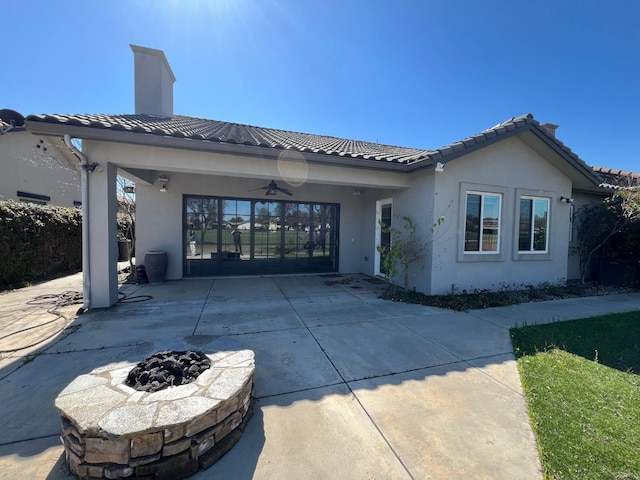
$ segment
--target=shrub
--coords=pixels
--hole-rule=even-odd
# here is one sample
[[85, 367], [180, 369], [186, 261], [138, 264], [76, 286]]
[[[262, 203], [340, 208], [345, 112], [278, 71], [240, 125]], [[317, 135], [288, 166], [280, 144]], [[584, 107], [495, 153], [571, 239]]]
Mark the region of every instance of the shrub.
[[599, 203], [592, 203], [584, 206], [576, 212], [575, 219], [577, 226], [577, 246], [573, 249], [579, 255], [580, 261], [581, 279], [583, 284], [591, 272], [593, 257], [600, 251], [610, 258], [627, 257], [637, 255], [638, 251], [635, 247], [638, 237], [634, 237], [633, 233], [637, 234], [640, 223], [640, 191], [636, 185], [628, 188], [620, 188], [611, 196]]
[[63, 275], [81, 271], [82, 255], [81, 213], [80, 209], [30, 204], [10, 201], [0, 203], [0, 289], [15, 288]]
[[403, 224], [402, 230], [385, 224], [382, 220], [378, 221], [382, 231], [391, 235], [391, 244], [386, 246], [380, 245], [376, 247], [381, 256], [382, 263], [385, 269], [385, 278], [390, 282], [402, 272], [405, 291], [408, 291], [409, 279], [409, 270], [412, 265], [417, 265], [421, 266], [434, 240], [434, 234], [436, 230], [445, 220], [444, 216], [439, 217], [435, 224], [430, 229], [431, 237], [423, 238], [417, 231], [417, 227], [411, 218], [407, 216], [401, 217]]
[[461, 292], [442, 295], [428, 295], [415, 291], [409, 291], [393, 286], [381, 293], [380, 298], [393, 301], [431, 306], [462, 311], [495, 307], [538, 301], [545, 301], [563, 298], [571, 298], [618, 293], [625, 293], [633, 290], [629, 288], [619, 287], [586, 286], [579, 281], [566, 282], [560, 280], [560, 283], [545, 282], [538, 285], [502, 285], [499, 290], [474, 289], [468, 293], [466, 289]]

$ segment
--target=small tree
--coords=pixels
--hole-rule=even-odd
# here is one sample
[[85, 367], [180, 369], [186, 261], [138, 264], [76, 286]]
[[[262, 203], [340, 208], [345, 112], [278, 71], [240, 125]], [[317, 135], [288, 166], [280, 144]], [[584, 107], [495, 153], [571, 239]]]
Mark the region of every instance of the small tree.
[[576, 250], [579, 256], [581, 280], [583, 284], [590, 269], [593, 256], [605, 246], [613, 236], [621, 232], [631, 224], [640, 220], [640, 190], [636, 187], [625, 187], [619, 189], [611, 196], [599, 203], [587, 204], [576, 212], [577, 234], [577, 243]]
[[377, 250], [381, 255], [382, 263], [385, 269], [385, 277], [389, 281], [402, 272], [404, 281], [404, 289], [408, 291], [409, 277], [409, 272], [411, 265], [415, 264], [422, 263], [430, 247], [433, 243], [433, 235], [438, 227], [444, 222], [445, 218], [444, 216], [439, 217], [435, 224], [430, 228], [431, 238], [427, 240], [420, 237], [416, 231], [416, 227], [411, 218], [407, 216], [402, 217], [403, 225], [402, 230], [387, 225], [380, 221], [380, 225], [383, 231], [391, 234], [391, 244], [388, 246], [377, 246]]
[[118, 226], [118, 241], [126, 241], [127, 249], [127, 254], [130, 266], [131, 272], [135, 272], [135, 267], [133, 264], [133, 252], [135, 248], [135, 186], [130, 180], [118, 175], [117, 180], [118, 206], [117, 220]]

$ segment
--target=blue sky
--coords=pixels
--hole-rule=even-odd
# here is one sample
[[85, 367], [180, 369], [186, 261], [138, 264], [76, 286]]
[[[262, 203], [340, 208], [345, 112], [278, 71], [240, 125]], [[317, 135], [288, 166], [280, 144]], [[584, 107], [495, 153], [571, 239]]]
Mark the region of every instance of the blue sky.
[[133, 57], [129, 43], [163, 50], [175, 74], [174, 111], [178, 114], [418, 148], [435, 148], [476, 133], [514, 116], [531, 112], [538, 121], [560, 124], [556, 136], [589, 164], [640, 172], [637, 147], [640, 131], [640, 2], [632, 0], [591, 1], [547, 0], [440, 1], [412, 0], [171, 0], [135, 1], [27, 0], [2, 4], [3, 51], [0, 57], [0, 106], [24, 113], [133, 113]]

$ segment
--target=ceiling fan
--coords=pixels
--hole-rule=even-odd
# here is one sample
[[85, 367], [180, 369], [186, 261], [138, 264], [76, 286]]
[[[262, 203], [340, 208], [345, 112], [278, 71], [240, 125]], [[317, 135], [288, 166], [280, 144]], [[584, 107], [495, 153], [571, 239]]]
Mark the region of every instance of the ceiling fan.
[[254, 189], [248, 191], [266, 190], [265, 195], [269, 196], [276, 195], [278, 191], [290, 196], [294, 195], [290, 190], [278, 186], [276, 182], [272, 180], [267, 186], [261, 187]]

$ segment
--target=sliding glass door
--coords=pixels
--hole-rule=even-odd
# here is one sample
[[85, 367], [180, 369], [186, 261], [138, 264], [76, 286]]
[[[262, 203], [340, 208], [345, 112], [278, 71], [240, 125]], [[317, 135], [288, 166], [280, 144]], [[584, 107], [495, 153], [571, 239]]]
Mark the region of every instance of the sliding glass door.
[[185, 196], [183, 213], [184, 223], [184, 276], [298, 273], [315, 273], [334, 272], [338, 270], [339, 204], [280, 201], [268, 201], [202, 196]]

